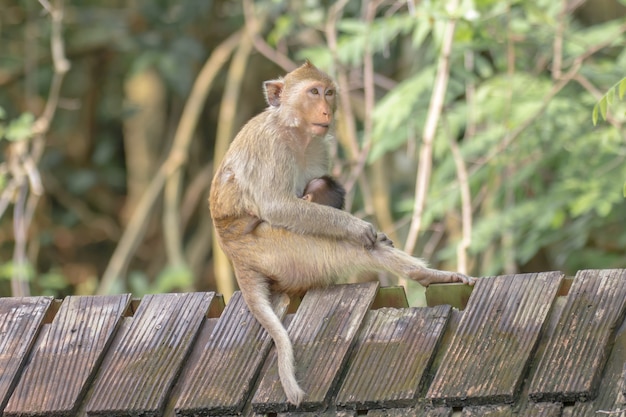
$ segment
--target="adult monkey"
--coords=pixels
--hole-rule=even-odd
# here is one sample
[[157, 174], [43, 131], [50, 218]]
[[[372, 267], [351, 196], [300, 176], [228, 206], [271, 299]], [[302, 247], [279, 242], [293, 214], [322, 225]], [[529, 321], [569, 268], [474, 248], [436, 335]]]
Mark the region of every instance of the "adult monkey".
[[[462, 274], [428, 269], [423, 261], [393, 247], [385, 235], [377, 232], [371, 224], [340, 210], [318, 204], [312, 204], [300, 198], [306, 185], [313, 179], [325, 176], [329, 167], [327, 140], [336, 107], [336, 88], [332, 79], [308, 61], [281, 79], [264, 82], [264, 89], [269, 108], [248, 122], [235, 138], [218, 169], [211, 185], [210, 202], [211, 214], [220, 245], [232, 262], [240, 289], [249, 309], [274, 340], [277, 350], [279, 376], [289, 402], [298, 406], [305, 395], [295, 377], [293, 351], [289, 336], [271, 307], [270, 295], [272, 291], [290, 295], [302, 293], [311, 288], [329, 285], [334, 279], [365, 271], [387, 271], [400, 276], [406, 276], [424, 285], [443, 282], [462, 282], [473, 284], [474, 280]], [[263, 220], [252, 233], [245, 233], [252, 216]]]

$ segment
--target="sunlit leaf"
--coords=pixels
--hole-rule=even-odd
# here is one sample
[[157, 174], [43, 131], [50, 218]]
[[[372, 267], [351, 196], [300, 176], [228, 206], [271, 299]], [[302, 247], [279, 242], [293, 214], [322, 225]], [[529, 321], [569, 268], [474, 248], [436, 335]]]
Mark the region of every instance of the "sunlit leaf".
[[608, 104], [612, 104], [614, 100], [615, 92], [616, 91], [612, 88], [607, 92], [606, 97], [606, 99]]
[[273, 27], [267, 38], [269, 43], [273, 46], [276, 46], [279, 42], [287, 37], [293, 29], [295, 21], [294, 16], [287, 14], [283, 14], [285, 15], [278, 16], [274, 22]]
[[605, 95], [600, 101], [599, 105], [600, 107], [601, 114], [603, 119], [606, 120], [607, 112], [607, 99]]
[[606, 120], [608, 108], [608, 106], [614, 102], [616, 89], [619, 99], [622, 100], [626, 92], [626, 78], [623, 79], [611, 87], [603, 97], [599, 101], [594, 107], [592, 118], [594, 125], [596, 124], [598, 119], [597, 114], [597, 107], [599, 107], [603, 119]]
[[33, 124], [35, 119], [33, 114], [29, 113], [22, 113], [18, 118], [10, 122], [5, 131], [4, 134], [7, 140], [14, 141], [18, 141], [28, 139], [32, 134], [32, 130]]
[[33, 266], [29, 263], [23, 264], [16, 264], [11, 261], [1, 264], [0, 265], [0, 279], [4, 279], [9, 280], [16, 276], [20, 276], [29, 281], [33, 278], [34, 274], [34, 270]]

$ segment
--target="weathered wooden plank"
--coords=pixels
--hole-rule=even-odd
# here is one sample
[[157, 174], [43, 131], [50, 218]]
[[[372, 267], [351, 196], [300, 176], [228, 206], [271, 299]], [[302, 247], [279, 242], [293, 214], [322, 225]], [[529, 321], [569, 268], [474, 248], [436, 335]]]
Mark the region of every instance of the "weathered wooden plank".
[[357, 415], [355, 411], [349, 410], [335, 410], [331, 409], [320, 412], [297, 412], [297, 411], [282, 413], [278, 413], [276, 417], [356, 417]]
[[567, 301], [556, 328], [537, 366], [537, 370], [530, 385], [529, 394], [532, 399], [538, 401], [569, 401], [580, 400], [585, 401], [595, 397], [601, 375], [605, 365], [616, 330], [623, 320], [626, 307], [626, 270], [587, 270], [578, 272], [570, 290]]
[[513, 416], [511, 407], [507, 405], [497, 405], [495, 406], [476, 406], [464, 407], [462, 412], [461, 417], [509, 417]]
[[[184, 373], [179, 385], [181, 394], [175, 407], [176, 416], [198, 416], [224, 414], [235, 414], [241, 411], [272, 344], [271, 338], [249, 311], [240, 292], [235, 292], [206, 343], [202, 345], [197, 344], [192, 355], [194, 362], [193, 366], [189, 371]], [[284, 315], [289, 304], [288, 297], [278, 297], [274, 302], [274, 309], [280, 318]]]
[[418, 391], [422, 388], [424, 375], [433, 361], [435, 349], [442, 335], [451, 310], [451, 306], [439, 306], [432, 308], [391, 309], [387, 308], [368, 312], [364, 326], [358, 339], [356, 347], [349, 361], [350, 366], [345, 377], [337, 398], [338, 406], [354, 409], [391, 408], [407, 407], [416, 404]]
[[4, 416], [38, 415], [42, 416], [69, 415], [77, 410], [78, 402], [85, 393], [88, 381], [92, 378], [115, 329], [130, 300], [130, 294], [113, 296], [71, 296], [66, 298], [51, 324], [47, 327], [38, 340], [20, 380], [4, 411]]
[[530, 358], [536, 347], [541, 330], [560, 285], [563, 274], [559, 272], [513, 275], [479, 279], [461, 319], [457, 330], [432, 383], [426, 397], [437, 405], [473, 405], [507, 403], [513, 402], [522, 382]]
[[[378, 282], [360, 284], [340, 285], [308, 291], [288, 328], [288, 332], [293, 343], [297, 377], [306, 393], [301, 411], [313, 411], [323, 408], [337, 382], [337, 377], [347, 358], [347, 354], [364, 317], [376, 294]], [[276, 412], [287, 411], [288, 404], [278, 377], [275, 350], [272, 349], [270, 366], [262, 378], [257, 391], [252, 401], [253, 409], [257, 412]]]
[[613, 347], [610, 354], [603, 373], [598, 383], [598, 394], [592, 401], [578, 402], [564, 407], [562, 415], [566, 417], [611, 416], [621, 417], [626, 411], [626, 402], [622, 392], [624, 387], [624, 383], [622, 372], [622, 368], [626, 362], [626, 320], [623, 320], [616, 333], [614, 339], [610, 344]]
[[546, 402], [544, 403], [530, 403], [525, 407], [517, 414], [521, 417], [560, 417], [563, 407], [561, 403], [556, 403]]
[[450, 417], [454, 414], [452, 408], [444, 407], [430, 408], [432, 407], [418, 407], [414, 408], [401, 408], [382, 410], [372, 410], [367, 413], [367, 417]]
[[0, 414], [5, 407], [18, 380], [17, 376], [25, 362], [29, 352], [33, 345], [43, 319], [52, 302], [52, 297], [14, 297], [9, 298], [0, 298]]
[[621, 417], [622, 413], [619, 412], [620, 408], [617, 408], [617, 411], [612, 409], [606, 409], [598, 410], [596, 406], [592, 403], [586, 402], [582, 403], [576, 403], [572, 406], [568, 406], [563, 409], [562, 413], [562, 417], [581, 417], [602, 416], [602, 414], [598, 414], [597, 411], [616, 412], [612, 414], [606, 414], [604, 415], [611, 416], [617, 415], [615, 416]]
[[162, 294], [145, 296], [129, 323], [120, 330], [120, 337], [115, 340], [102, 366], [102, 370], [94, 383], [93, 394], [88, 401], [86, 409], [88, 415], [125, 416], [159, 416], [162, 412], [169, 393], [181, 368], [183, 361], [187, 356], [213, 299], [215, 293], [189, 293], [187, 294]]

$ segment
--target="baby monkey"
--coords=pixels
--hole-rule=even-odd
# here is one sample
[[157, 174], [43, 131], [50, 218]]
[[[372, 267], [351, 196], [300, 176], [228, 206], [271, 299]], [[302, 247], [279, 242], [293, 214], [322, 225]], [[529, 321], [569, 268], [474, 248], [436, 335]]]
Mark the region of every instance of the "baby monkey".
[[[303, 193], [302, 199], [306, 201], [333, 207], [340, 210], [344, 208], [346, 191], [344, 187], [328, 174], [321, 177], [312, 179], [306, 186]], [[258, 225], [264, 221], [260, 218], [254, 217], [244, 229], [244, 234], [248, 234], [254, 231]]]
[[321, 177], [312, 179], [305, 187], [302, 198], [307, 201], [333, 207], [339, 209], [344, 209], [346, 191], [343, 186], [330, 176], [325, 175]]

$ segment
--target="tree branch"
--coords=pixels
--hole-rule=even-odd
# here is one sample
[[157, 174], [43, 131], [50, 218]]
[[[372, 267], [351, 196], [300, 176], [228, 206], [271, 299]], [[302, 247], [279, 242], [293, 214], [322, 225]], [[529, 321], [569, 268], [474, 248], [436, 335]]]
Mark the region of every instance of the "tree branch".
[[[423, 133], [422, 144], [420, 150], [419, 163], [416, 182], [416, 199], [406, 244], [404, 250], [409, 253], [413, 253], [421, 226], [432, 167], [432, 152], [433, 142], [442, 110], [449, 77], [450, 58], [456, 21], [451, 16], [445, 26], [441, 51], [433, 90]], [[449, 10], [455, 11], [458, 7], [458, 0], [453, 0], [448, 3]]]
[[104, 273], [97, 291], [98, 294], [109, 294], [114, 283], [125, 271], [140, 242], [143, 238], [150, 214], [167, 178], [176, 173], [187, 160], [188, 152], [198, 120], [206, 98], [216, 76], [228, 59], [240, 40], [242, 32], [238, 32], [232, 35], [215, 49], [201, 70], [192, 88], [190, 96], [185, 105], [173, 142], [172, 148], [166, 160], [161, 166], [137, 205]]

